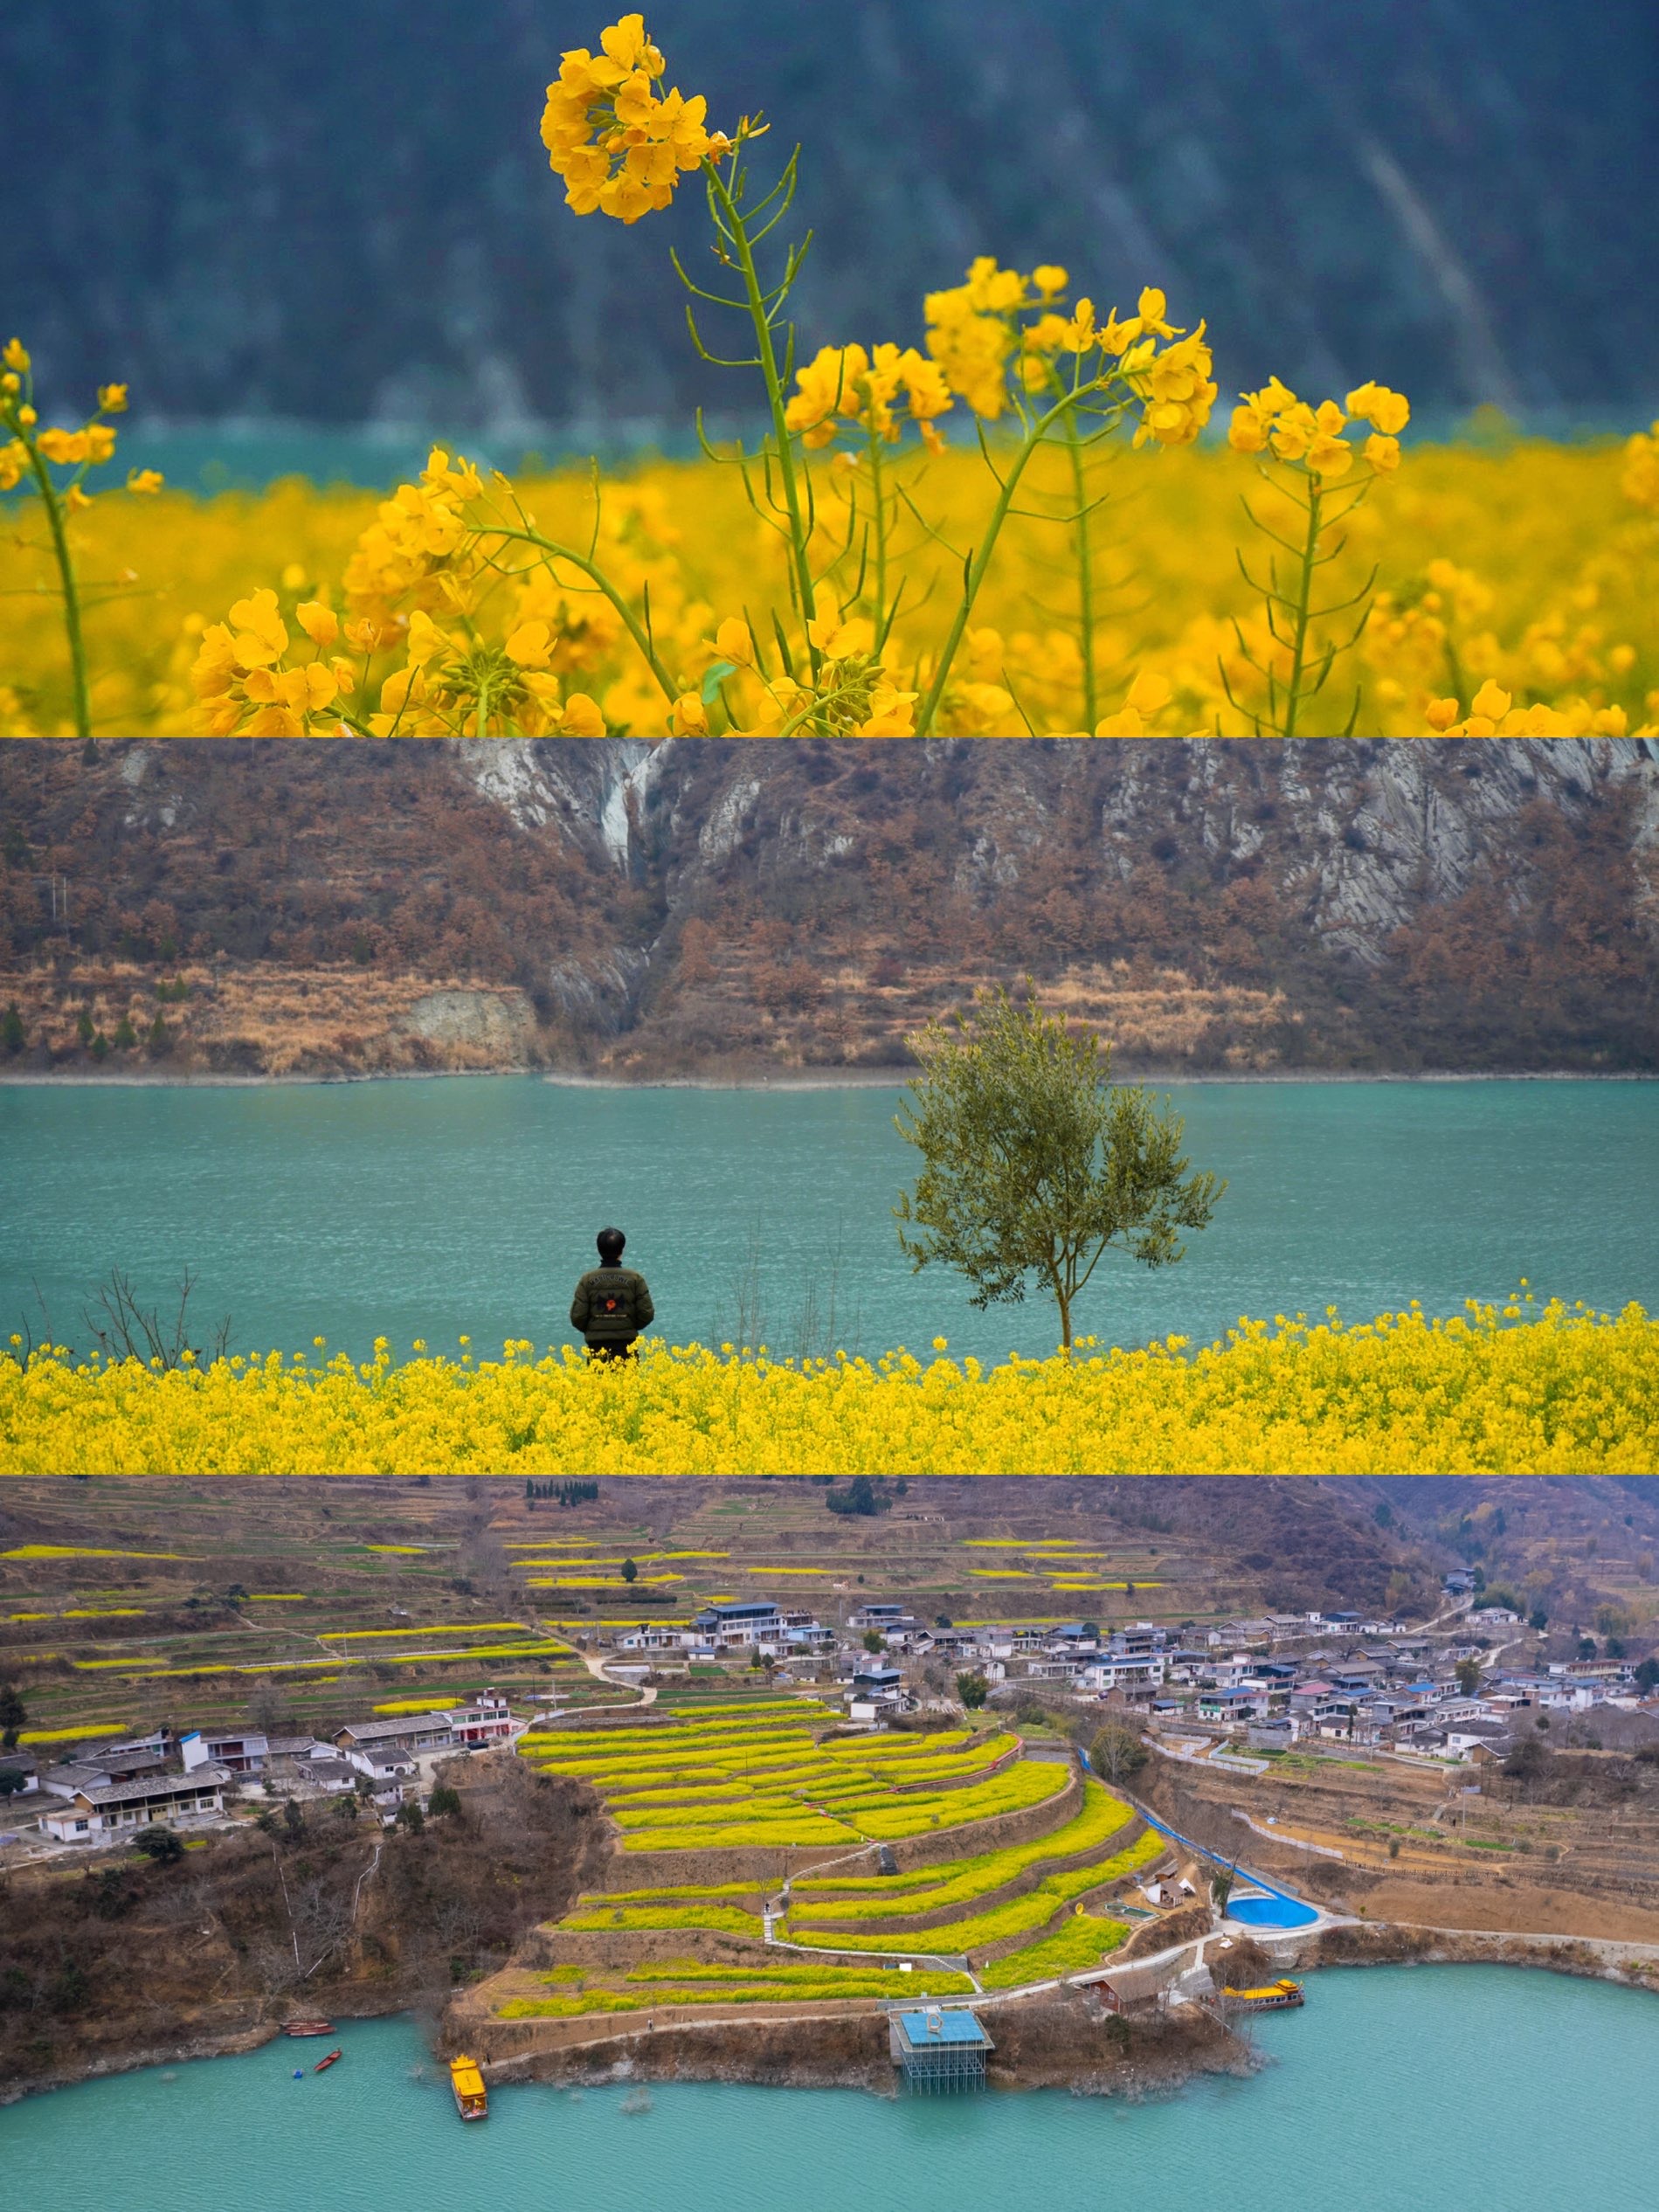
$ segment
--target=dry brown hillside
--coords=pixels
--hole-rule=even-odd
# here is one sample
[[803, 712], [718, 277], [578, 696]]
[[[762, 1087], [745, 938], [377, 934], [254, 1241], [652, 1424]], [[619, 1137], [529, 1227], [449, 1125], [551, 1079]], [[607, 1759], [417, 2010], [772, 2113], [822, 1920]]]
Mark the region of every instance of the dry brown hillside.
[[1317, 743], [740, 744], [711, 742], [333, 744], [17, 743], [0, 750], [0, 1004], [19, 1008], [13, 1066], [275, 1072], [551, 1064], [624, 1075], [890, 1068], [906, 1061], [906, 1033], [981, 983], [1033, 973], [1055, 1001], [1116, 1039], [1123, 1067], [1159, 1069], [1654, 1068], [1659, 1062], [1653, 854], [1659, 817], [1659, 756], [1649, 740]]

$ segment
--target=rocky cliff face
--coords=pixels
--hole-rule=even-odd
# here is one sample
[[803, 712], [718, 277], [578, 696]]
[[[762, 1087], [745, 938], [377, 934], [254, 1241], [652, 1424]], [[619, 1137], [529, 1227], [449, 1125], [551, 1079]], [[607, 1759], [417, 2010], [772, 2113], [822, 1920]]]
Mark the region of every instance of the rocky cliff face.
[[[720, 123], [764, 109], [782, 145], [806, 144], [799, 226], [818, 237], [798, 300], [807, 343], [917, 337], [921, 295], [956, 279], [973, 254], [1068, 264], [1103, 303], [1165, 285], [1182, 321], [1209, 316], [1225, 390], [1259, 384], [1271, 370], [1336, 392], [1375, 376], [1443, 409], [1482, 403], [1621, 417], [1659, 387], [1659, 285], [1638, 178], [1650, 161], [1654, 50], [1651, 10], [1636, 0], [1573, 10], [1549, 0], [1349, 0], [1338, 10], [1269, 0], [851, 0], [834, 9], [731, 7], [725, 0], [661, 0], [648, 17], [680, 85], [707, 93]], [[510, 445], [550, 422], [590, 439], [634, 418], [684, 425], [688, 401], [753, 409], [692, 358], [666, 245], [704, 253], [696, 209], [630, 231], [566, 215], [536, 138], [543, 92], [564, 47], [591, 45], [613, 10], [565, 0], [288, 0], [278, 10], [202, 0], [58, 0], [0, 10], [10, 193], [27, 216], [0, 232], [0, 292], [58, 391], [128, 375], [151, 414], [413, 422]]]
[[[355, 999], [393, 1044], [340, 1056], [349, 1066], [555, 1063], [637, 1075], [900, 1066], [907, 1033], [980, 984], [1033, 974], [1053, 1001], [1114, 1036], [1125, 1067], [1259, 1070], [1659, 1067], [1659, 745], [1603, 742], [785, 744], [536, 741], [450, 745], [17, 745], [0, 754], [6, 863], [0, 872], [1, 991], [58, 994], [57, 1026], [36, 1020], [21, 1057], [73, 1058], [76, 999], [118, 965], [142, 1015], [156, 980], [189, 968], [220, 1009], [218, 1046], [183, 1000], [171, 1021], [178, 1047], [249, 1068], [321, 1065]], [[305, 1054], [225, 1043], [225, 1006], [259, 999], [267, 1031], [287, 1005], [312, 1007]], [[41, 877], [70, 879], [72, 928], [53, 923]], [[312, 977], [303, 991], [270, 985], [279, 972]]]

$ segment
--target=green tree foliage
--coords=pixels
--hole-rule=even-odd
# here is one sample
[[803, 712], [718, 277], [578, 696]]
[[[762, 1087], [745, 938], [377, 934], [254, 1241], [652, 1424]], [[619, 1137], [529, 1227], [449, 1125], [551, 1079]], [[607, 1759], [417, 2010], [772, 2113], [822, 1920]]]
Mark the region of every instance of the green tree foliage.
[[432, 1818], [446, 1817], [458, 1819], [462, 1816], [463, 1808], [460, 1794], [452, 1785], [441, 1784], [433, 1788], [429, 1801], [428, 1812]]
[[957, 1673], [955, 1681], [957, 1696], [966, 1710], [971, 1711], [984, 1708], [990, 1687], [985, 1676], [976, 1671]]
[[967, 1277], [974, 1307], [1022, 1301], [1033, 1277], [1057, 1303], [1063, 1345], [1072, 1344], [1074, 1306], [1107, 1252], [1116, 1247], [1148, 1268], [1177, 1262], [1185, 1252], [1177, 1232], [1206, 1228], [1224, 1188], [1211, 1173], [1192, 1173], [1181, 1151], [1185, 1123], [1144, 1089], [1109, 1084], [1109, 1047], [1094, 1034], [1075, 1037], [1061, 1018], [1044, 1015], [1029, 979], [1024, 1003], [1015, 1003], [1003, 988], [980, 993], [972, 1010], [909, 1040], [923, 1068], [895, 1124], [924, 1162], [914, 1192], [902, 1193], [895, 1211], [901, 1243], [916, 1270], [943, 1263]]
[[861, 1640], [864, 1649], [873, 1655], [880, 1654], [885, 1648], [885, 1642], [879, 1631], [872, 1628], [866, 1631]]
[[624, 1559], [620, 1571], [622, 1580], [627, 1584], [631, 1585], [637, 1580], [639, 1570], [635, 1561], [630, 1557]]
[[1503, 1763], [1503, 1773], [1508, 1777], [1528, 1784], [1542, 1780], [1547, 1773], [1553, 1762], [1553, 1755], [1534, 1733], [1520, 1738]]
[[1119, 1723], [1108, 1723], [1097, 1732], [1091, 1747], [1091, 1761], [1096, 1772], [1114, 1785], [1132, 1780], [1148, 1763], [1149, 1754], [1137, 1730]]
[[22, 1050], [25, 1042], [25, 1032], [19, 1011], [15, 1002], [8, 1005], [3, 1018], [0, 1022], [0, 1046], [10, 1055]]
[[142, 1830], [135, 1839], [133, 1848], [157, 1866], [175, 1865], [184, 1855], [184, 1843], [174, 1830], [164, 1824], [151, 1824]]
[[891, 1510], [892, 1499], [884, 1488], [878, 1487], [868, 1476], [860, 1475], [854, 1477], [844, 1490], [832, 1488], [826, 1494], [825, 1503], [830, 1512], [842, 1516], [873, 1517]]
[[1474, 1697], [1479, 1690], [1482, 1670], [1479, 1662], [1472, 1657], [1464, 1659], [1456, 1663], [1455, 1676], [1460, 1691], [1466, 1697]]
[[17, 1745], [19, 1734], [29, 1717], [21, 1693], [11, 1682], [0, 1683], [0, 1746], [9, 1750]]

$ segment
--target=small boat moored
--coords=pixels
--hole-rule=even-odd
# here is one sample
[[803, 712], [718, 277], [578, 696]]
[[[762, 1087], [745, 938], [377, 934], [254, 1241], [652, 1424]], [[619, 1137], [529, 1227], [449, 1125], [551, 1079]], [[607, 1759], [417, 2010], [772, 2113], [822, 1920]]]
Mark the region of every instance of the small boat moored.
[[343, 2056], [342, 2049], [335, 2048], [315, 2063], [312, 2070], [314, 2073], [319, 2073], [328, 2069]]
[[1302, 1985], [1294, 1980], [1286, 1978], [1272, 1984], [1248, 1988], [1232, 1988], [1225, 1993], [1229, 2008], [1255, 2012], [1302, 2006], [1305, 2000]]
[[287, 2036], [297, 2038], [324, 2036], [333, 2031], [333, 2022], [323, 2019], [304, 2019], [288, 2022], [284, 2031]]
[[454, 2058], [450, 2068], [452, 2087], [460, 2117], [465, 2121], [480, 2120], [487, 2116], [487, 2091], [479, 2065], [469, 2056], [464, 2055]]

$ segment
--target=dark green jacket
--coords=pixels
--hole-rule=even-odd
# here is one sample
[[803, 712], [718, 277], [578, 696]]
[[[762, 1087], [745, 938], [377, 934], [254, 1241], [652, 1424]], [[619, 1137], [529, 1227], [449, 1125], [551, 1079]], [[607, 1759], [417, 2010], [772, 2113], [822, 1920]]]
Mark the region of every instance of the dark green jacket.
[[588, 1273], [578, 1282], [570, 1310], [570, 1325], [590, 1343], [612, 1343], [631, 1340], [654, 1321], [654, 1307], [645, 1279], [636, 1271], [624, 1268], [600, 1268]]

